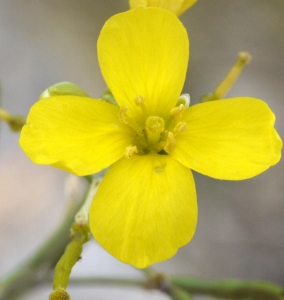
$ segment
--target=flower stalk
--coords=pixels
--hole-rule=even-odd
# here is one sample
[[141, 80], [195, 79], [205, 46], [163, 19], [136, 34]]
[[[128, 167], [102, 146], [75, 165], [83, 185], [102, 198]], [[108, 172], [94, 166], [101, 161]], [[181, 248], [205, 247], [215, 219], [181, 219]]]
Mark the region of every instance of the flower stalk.
[[94, 179], [91, 183], [87, 195], [83, 204], [75, 216], [75, 221], [72, 225], [70, 232], [70, 241], [66, 247], [65, 251], [57, 263], [55, 269], [53, 284], [53, 292], [49, 295], [49, 300], [66, 300], [70, 299], [70, 295], [67, 293], [66, 289], [68, 285], [71, 272], [73, 267], [77, 262], [80, 258], [83, 250], [83, 244], [89, 241], [91, 236], [88, 217], [89, 212], [89, 208], [95, 194], [96, 194], [100, 180]]
[[57, 300], [70, 299], [70, 297], [66, 291], [69, 281], [70, 274], [73, 267], [80, 258], [83, 248], [83, 244], [90, 240], [90, 232], [88, 224], [79, 225], [78, 223], [74, 222], [72, 226], [70, 236], [71, 240], [67, 246], [64, 253], [58, 262], [55, 268], [55, 272], [54, 276], [53, 287], [54, 291], [50, 295], [49, 300]]

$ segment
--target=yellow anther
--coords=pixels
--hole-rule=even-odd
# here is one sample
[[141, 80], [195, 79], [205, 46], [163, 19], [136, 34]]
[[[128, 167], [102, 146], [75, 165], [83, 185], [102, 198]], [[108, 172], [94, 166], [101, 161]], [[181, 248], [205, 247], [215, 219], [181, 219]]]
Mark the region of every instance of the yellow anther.
[[187, 128], [187, 124], [184, 122], [178, 122], [174, 128], [173, 131], [175, 133], [179, 133], [185, 131]]
[[119, 111], [119, 115], [118, 115], [120, 122], [124, 124], [128, 124], [127, 119], [127, 115], [128, 107], [126, 106], [121, 106]]
[[132, 128], [137, 134], [141, 135], [142, 133], [142, 129], [132, 118], [128, 116], [128, 107], [126, 106], [121, 106], [119, 112], [118, 116], [121, 123], [125, 124]]
[[134, 101], [135, 103], [138, 107], [142, 107], [144, 105], [145, 101], [145, 97], [140, 95], [136, 96], [138, 97], [135, 97]]
[[133, 154], [138, 153], [137, 147], [135, 146], [128, 146], [128, 148], [127, 146], [124, 154], [127, 159], [129, 159]]
[[182, 104], [178, 105], [180, 106], [175, 107], [171, 110], [171, 114], [176, 118], [181, 118], [184, 110], [185, 110], [185, 106]]
[[173, 133], [171, 132], [169, 132], [167, 136], [166, 147], [165, 145], [164, 150], [168, 153], [172, 153], [174, 151], [176, 143], [175, 137]]

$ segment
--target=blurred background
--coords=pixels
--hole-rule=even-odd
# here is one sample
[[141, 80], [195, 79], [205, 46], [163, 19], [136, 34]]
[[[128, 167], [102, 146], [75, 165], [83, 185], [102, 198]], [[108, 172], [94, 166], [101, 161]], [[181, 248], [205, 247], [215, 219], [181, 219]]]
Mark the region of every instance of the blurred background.
[[[99, 0], [0, 0], [0, 79], [2, 87], [2, 107], [14, 114], [27, 115], [32, 104], [36, 102], [40, 93], [48, 87], [60, 81], [70, 81], [76, 83], [94, 97], [98, 97], [106, 88], [97, 61], [96, 43], [101, 27], [110, 16], [128, 9], [128, 0]], [[232, 182], [215, 180], [195, 173], [199, 207], [199, 220], [196, 234], [191, 243], [184, 247], [170, 260], [156, 265], [157, 269], [174, 274], [187, 274], [208, 278], [222, 278], [227, 277], [269, 280], [284, 286], [284, 160], [260, 176], [246, 181]], [[235, 61], [239, 51], [249, 51], [253, 58], [228, 96], [250, 96], [265, 100], [276, 114], [276, 127], [283, 139], [284, 135], [284, 0], [199, 0], [192, 8], [180, 17], [187, 29], [191, 43], [191, 55], [184, 92], [190, 93], [192, 103], [197, 103], [202, 95], [212, 91]], [[1, 124], [0, 149], [0, 278], [29, 256], [56, 227], [65, 211], [67, 202], [64, 187], [68, 174], [54, 168], [34, 165], [23, 153], [18, 145], [18, 134], [11, 133], [6, 124]], [[130, 275], [138, 278], [142, 276], [139, 271], [121, 263], [109, 255], [92, 240], [85, 248], [81, 261], [75, 266], [73, 275]], [[101, 287], [69, 287], [73, 299], [149, 299], [162, 300], [168, 297], [159, 293], [132, 289]], [[47, 299], [52, 287], [39, 287], [21, 298], [30, 300]]]

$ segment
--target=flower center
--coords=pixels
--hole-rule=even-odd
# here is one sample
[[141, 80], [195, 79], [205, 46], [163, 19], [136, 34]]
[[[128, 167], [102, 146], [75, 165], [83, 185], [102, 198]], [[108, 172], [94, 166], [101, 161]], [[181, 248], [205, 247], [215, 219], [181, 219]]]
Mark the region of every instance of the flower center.
[[[186, 108], [186, 105], [181, 102], [178, 102], [176, 107], [171, 110], [167, 119], [162, 118], [158, 116], [148, 116], [144, 124], [139, 124], [128, 115], [128, 106], [121, 106], [119, 113], [119, 120], [124, 124], [128, 125], [134, 132], [133, 144], [126, 147], [125, 153], [125, 157], [128, 158], [135, 154], [140, 155], [146, 155], [150, 153], [156, 153], [162, 155], [168, 154], [174, 151], [176, 143], [176, 135], [187, 129], [187, 123], [179, 121], [182, 116], [183, 112]], [[147, 110], [145, 106], [145, 97], [138, 95], [134, 100], [136, 105], [141, 108], [143, 114], [147, 114]]]

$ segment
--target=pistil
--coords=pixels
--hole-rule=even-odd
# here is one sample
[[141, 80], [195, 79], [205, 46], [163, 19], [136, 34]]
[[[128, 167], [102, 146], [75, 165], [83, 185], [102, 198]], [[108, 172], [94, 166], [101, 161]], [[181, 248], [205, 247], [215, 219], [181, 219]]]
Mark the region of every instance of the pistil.
[[146, 127], [147, 139], [150, 145], [153, 145], [159, 142], [160, 140], [161, 134], [165, 129], [165, 123], [163, 119], [159, 117], [155, 116], [151, 116], [147, 118], [146, 123]]

